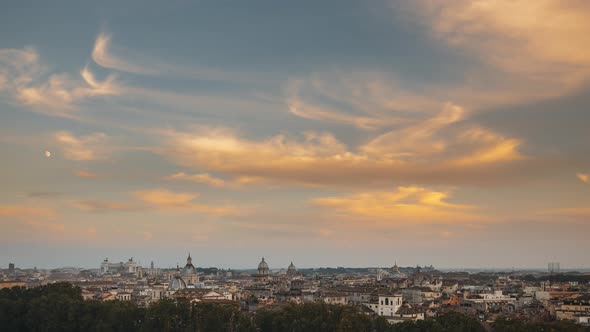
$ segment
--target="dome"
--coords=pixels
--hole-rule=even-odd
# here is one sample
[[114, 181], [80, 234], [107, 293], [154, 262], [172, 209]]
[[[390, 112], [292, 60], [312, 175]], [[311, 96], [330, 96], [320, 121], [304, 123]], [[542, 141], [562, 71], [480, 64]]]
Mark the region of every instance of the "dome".
[[192, 259], [189, 252], [189, 254], [187, 260], [187, 262], [182, 271], [181, 275], [184, 276], [189, 276], [196, 275], [197, 273], [196, 267], [192, 264]]
[[292, 275], [296, 274], [296, 268], [293, 263], [292, 261], [291, 263], [288, 267], [287, 271], [287, 275]]
[[181, 277], [177, 275], [171, 280], [168, 286], [168, 290], [177, 290], [184, 289], [187, 287], [185, 282], [184, 281]]
[[258, 266], [258, 274], [263, 275], [267, 275], [269, 272], [269, 267], [267, 263], [265, 262], [264, 258], [264, 256]]

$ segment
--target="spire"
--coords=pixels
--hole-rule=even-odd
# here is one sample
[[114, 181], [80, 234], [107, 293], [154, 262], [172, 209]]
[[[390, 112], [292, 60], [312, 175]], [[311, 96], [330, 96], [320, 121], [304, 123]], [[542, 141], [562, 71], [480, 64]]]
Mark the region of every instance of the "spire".
[[187, 265], [192, 265], [192, 259], [189, 251], [187, 259]]

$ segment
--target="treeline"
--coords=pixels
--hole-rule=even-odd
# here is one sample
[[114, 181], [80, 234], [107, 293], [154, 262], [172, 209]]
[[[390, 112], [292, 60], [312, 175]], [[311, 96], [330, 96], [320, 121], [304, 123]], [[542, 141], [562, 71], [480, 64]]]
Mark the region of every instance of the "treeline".
[[545, 275], [537, 277], [533, 275], [525, 275], [522, 280], [531, 282], [538, 281], [549, 281], [553, 283], [556, 282], [577, 282], [581, 284], [585, 284], [590, 283], [590, 275], [586, 274], [574, 273], [559, 273], [561, 274]]
[[205, 303], [191, 303], [187, 300], [162, 300], [146, 308], [139, 307], [129, 302], [113, 301], [103, 302], [82, 300], [80, 289], [67, 283], [58, 283], [36, 288], [28, 289], [18, 287], [0, 290], [0, 331], [147, 331], [173, 331], [280, 332], [284, 331], [353, 332], [388, 332], [409, 331], [413, 332], [440, 331], [496, 331], [501, 332], [524, 331], [590, 331], [572, 323], [558, 322], [532, 324], [516, 320], [500, 320], [492, 327], [485, 327], [474, 318], [455, 312], [451, 312], [432, 319], [415, 322], [406, 322], [390, 326], [383, 317], [371, 317], [360, 312], [357, 307], [352, 306], [330, 305], [318, 302], [299, 305], [292, 304], [271, 309], [258, 310], [255, 315], [241, 312], [237, 306]]

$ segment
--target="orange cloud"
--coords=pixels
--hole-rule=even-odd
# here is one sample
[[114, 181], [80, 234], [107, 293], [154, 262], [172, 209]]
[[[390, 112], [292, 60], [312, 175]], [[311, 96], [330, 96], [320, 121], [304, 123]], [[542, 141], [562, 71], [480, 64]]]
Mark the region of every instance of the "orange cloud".
[[187, 174], [180, 172], [167, 177], [165, 178], [169, 180], [182, 181], [187, 181], [205, 184], [210, 186], [217, 187], [222, 187], [226, 185], [226, 182], [222, 179], [214, 177], [207, 173], [191, 174]]
[[253, 179], [283, 183], [287, 182], [311, 185], [348, 184], [382, 185], [396, 181], [406, 181], [416, 183], [452, 183], [469, 182], [486, 178], [499, 167], [519, 166], [528, 161], [518, 150], [523, 141], [504, 137], [492, 131], [462, 122], [464, 118], [464, 110], [455, 104], [447, 104], [439, 114], [416, 123], [387, 132], [351, 150], [331, 134], [307, 132], [298, 140], [279, 135], [263, 140], [250, 140], [239, 137], [234, 133], [225, 129], [200, 128], [193, 133], [166, 132], [168, 139], [165, 148], [155, 150], [183, 166], [212, 171], [233, 177], [230, 182], [242, 179]]
[[173, 209], [184, 211], [203, 213], [217, 215], [223, 215], [232, 214], [237, 212], [235, 208], [230, 206], [218, 206], [198, 204], [193, 201], [200, 195], [195, 193], [179, 192], [175, 192], [164, 189], [156, 189], [154, 190], [141, 191], [135, 192], [135, 196], [145, 203], [157, 208], [170, 210]]
[[96, 178], [97, 176], [96, 174], [88, 171], [82, 170], [74, 172], [74, 175], [78, 177], [85, 178]]
[[449, 94], [456, 100], [474, 107], [468, 100], [490, 104], [525, 101], [559, 96], [570, 93], [587, 83], [590, 76], [590, 3], [582, 1], [542, 0], [537, 1], [517, 0], [498, 0], [494, 1], [464, 0], [446, 2], [440, 1], [418, 0], [409, 6], [415, 6], [415, 14], [423, 17], [425, 22], [431, 26], [434, 35], [454, 47], [466, 50], [478, 58], [489, 67], [467, 74], [477, 79], [469, 79], [469, 89], [457, 87], [448, 90]]
[[580, 180], [581, 181], [585, 183], [590, 184], [590, 174], [582, 173], [578, 173], [577, 176]]
[[142, 208], [140, 205], [136, 204], [120, 202], [105, 201], [87, 200], [83, 200], [81, 201], [77, 201], [71, 202], [76, 206], [83, 211], [92, 212], [120, 211], [134, 211], [138, 210]]
[[55, 216], [55, 211], [51, 209], [45, 208], [38, 208], [16, 205], [0, 205], [0, 217], [13, 218], [23, 219], [38, 218], [51, 218]]
[[587, 221], [590, 217], [590, 208], [584, 207], [575, 207], [573, 208], [565, 208], [549, 209], [541, 211], [537, 214], [541, 215], [559, 217], [565, 217], [576, 220]]
[[449, 197], [449, 193], [432, 191], [418, 187], [399, 187], [395, 192], [366, 192], [345, 196], [316, 198], [311, 204], [333, 210], [338, 215], [352, 217], [372, 218], [376, 221], [393, 221], [397, 223], [412, 222], [428, 223], [445, 222], [477, 221], [483, 218], [468, 212], [473, 206], [454, 204], [444, 201]]
[[[104, 144], [108, 138], [104, 133], [97, 133], [87, 136], [77, 137], [71, 133], [66, 131], [62, 131], [55, 133], [55, 140], [60, 144], [65, 158], [70, 160], [81, 161], [89, 161], [106, 158], [106, 151]], [[85, 173], [85, 175], [89, 175], [89, 173]]]

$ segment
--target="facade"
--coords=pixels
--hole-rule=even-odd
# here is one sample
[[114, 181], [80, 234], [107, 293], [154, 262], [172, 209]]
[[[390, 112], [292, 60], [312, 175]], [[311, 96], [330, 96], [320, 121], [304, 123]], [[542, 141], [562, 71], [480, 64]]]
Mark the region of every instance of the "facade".
[[364, 304], [366, 306], [379, 316], [393, 317], [401, 307], [403, 303], [403, 299], [402, 294], [397, 294], [390, 292], [380, 292], [376, 297], [376, 301], [372, 301]]
[[590, 315], [590, 294], [584, 294], [577, 296], [572, 296], [563, 300], [556, 308], [555, 311], [556, 318], [562, 320], [571, 320], [576, 321], [580, 317], [587, 319]]
[[132, 274], [141, 273], [141, 268], [138, 263], [135, 262], [132, 256], [127, 262], [111, 263], [107, 258], [101, 263], [100, 270], [100, 274], [117, 274], [115, 273], [124, 274]]

